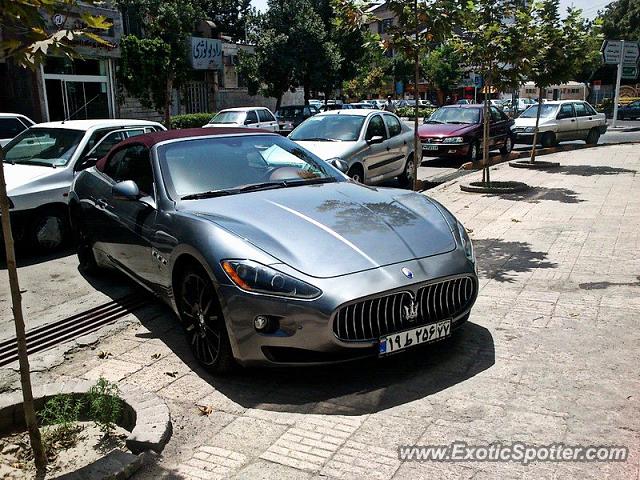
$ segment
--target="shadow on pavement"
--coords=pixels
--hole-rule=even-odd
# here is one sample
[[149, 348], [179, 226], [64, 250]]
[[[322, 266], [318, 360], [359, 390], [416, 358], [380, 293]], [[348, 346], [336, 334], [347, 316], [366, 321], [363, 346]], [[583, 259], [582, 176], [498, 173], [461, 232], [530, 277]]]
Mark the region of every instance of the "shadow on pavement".
[[[16, 259], [19, 268], [26, 267], [43, 263], [73, 255], [76, 253], [75, 246], [69, 245], [53, 252], [44, 254], [37, 252], [30, 248], [25, 248], [18, 245], [16, 247]], [[6, 257], [4, 245], [0, 238], [0, 243], [2, 243], [0, 247], [0, 270], [6, 270]]]
[[569, 204], [580, 203], [584, 201], [578, 197], [578, 192], [570, 189], [564, 188], [534, 187], [527, 191], [519, 193], [499, 194], [491, 194], [491, 196], [498, 196], [502, 199], [524, 201], [530, 203], [538, 203], [541, 201], [556, 201], [562, 203]]
[[605, 175], [632, 174], [639, 173], [635, 170], [617, 167], [605, 166], [577, 165], [562, 165], [560, 169], [557, 168], [549, 171], [566, 175], [591, 176]]
[[495, 239], [474, 239], [473, 243], [477, 257], [482, 260], [478, 262], [478, 272], [480, 276], [484, 276], [500, 282], [506, 282], [510, 283], [516, 281], [512, 277], [517, 274], [530, 272], [537, 269], [545, 269], [556, 268], [558, 264], [547, 261], [547, 252], [533, 251], [527, 242], [509, 241]]

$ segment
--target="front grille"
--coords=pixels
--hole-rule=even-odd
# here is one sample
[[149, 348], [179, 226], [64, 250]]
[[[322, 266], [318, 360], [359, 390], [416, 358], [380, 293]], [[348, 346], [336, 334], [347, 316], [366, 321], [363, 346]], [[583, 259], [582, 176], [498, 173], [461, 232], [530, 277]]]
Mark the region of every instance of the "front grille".
[[405, 291], [366, 300], [340, 308], [334, 316], [333, 331], [337, 338], [344, 341], [371, 341], [388, 334], [458, 316], [468, 308], [475, 295], [476, 283], [473, 277], [467, 276], [430, 284], [419, 288], [416, 294]]
[[437, 137], [421, 137], [421, 142], [424, 143], [432, 144], [435, 143], [443, 143], [443, 138]]

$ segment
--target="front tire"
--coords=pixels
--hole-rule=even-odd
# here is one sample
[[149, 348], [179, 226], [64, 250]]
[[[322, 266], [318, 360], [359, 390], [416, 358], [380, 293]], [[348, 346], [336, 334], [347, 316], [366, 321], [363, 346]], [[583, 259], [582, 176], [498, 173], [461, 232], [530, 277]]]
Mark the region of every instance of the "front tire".
[[510, 154], [513, 148], [513, 141], [512, 136], [508, 135], [505, 140], [503, 147], [499, 148], [502, 155], [506, 155]]
[[77, 215], [73, 220], [73, 227], [76, 244], [78, 261], [79, 261], [79, 269], [88, 274], [96, 274], [100, 269], [95, 257], [91, 239], [80, 218]]
[[468, 160], [473, 163], [477, 162], [478, 158], [479, 146], [478, 142], [472, 142], [470, 146], [468, 154]]
[[554, 133], [552, 132], [546, 132], [542, 134], [541, 143], [544, 148], [549, 148], [555, 146], [557, 143], [556, 137]]
[[232, 370], [235, 364], [224, 319], [214, 287], [207, 273], [201, 267], [191, 266], [186, 268], [179, 281], [177, 292], [177, 301], [180, 317], [185, 327], [188, 342], [194, 356], [203, 367], [214, 373], [224, 373]]
[[364, 171], [361, 165], [357, 164], [355, 165], [354, 165], [348, 170], [347, 175], [349, 177], [355, 182], [364, 184]]
[[412, 153], [407, 159], [403, 172], [398, 178], [401, 188], [413, 188], [414, 182], [414, 156]]
[[33, 248], [40, 252], [52, 252], [62, 247], [67, 239], [69, 228], [69, 223], [68, 216], [58, 209], [50, 209], [46, 208], [36, 212], [31, 222], [29, 230], [29, 242]]

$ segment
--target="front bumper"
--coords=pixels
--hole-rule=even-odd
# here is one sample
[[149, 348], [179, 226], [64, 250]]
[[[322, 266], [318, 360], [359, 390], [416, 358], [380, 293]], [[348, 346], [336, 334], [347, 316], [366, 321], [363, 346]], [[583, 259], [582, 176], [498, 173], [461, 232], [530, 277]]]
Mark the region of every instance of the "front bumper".
[[[314, 284], [324, 292], [319, 298], [309, 301], [296, 300], [249, 294], [232, 285], [218, 286], [234, 355], [239, 363], [246, 366], [261, 365], [311, 365], [335, 363], [378, 355], [378, 340], [342, 341], [334, 334], [333, 323], [339, 307], [358, 301], [376, 298], [380, 295], [408, 291], [414, 292], [427, 283], [465, 275], [472, 277], [475, 285], [474, 296], [464, 311], [459, 312], [452, 318], [452, 329], [456, 328], [466, 321], [477, 294], [477, 278], [474, 264], [468, 261], [460, 249], [451, 252], [423, 259], [410, 261], [331, 279], [315, 279]], [[257, 315], [266, 315], [279, 320], [279, 328], [274, 333], [264, 334], [255, 331], [253, 321]], [[408, 279], [402, 272], [403, 267], [409, 268], [415, 275], [413, 279]]]
[[422, 157], [463, 157], [468, 155], [469, 151], [469, 144], [443, 144], [439, 143], [437, 144], [425, 143], [422, 139]]

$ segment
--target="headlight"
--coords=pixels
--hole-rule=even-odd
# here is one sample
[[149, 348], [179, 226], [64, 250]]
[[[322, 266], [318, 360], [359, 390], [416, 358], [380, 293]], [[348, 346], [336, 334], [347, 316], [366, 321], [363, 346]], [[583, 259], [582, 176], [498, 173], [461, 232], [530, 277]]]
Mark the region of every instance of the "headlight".
[[318, 297], [322, 292], [318, 289], [302, 281], [264, 265], [250, 260], [223, 260], [221, 264], [228, 277], [241, 289], [249, 292], [267, 294], [286, 297], [309, 299]]
[[458, 228], [461, 241], [462, 245], [465, 255], [471, 262], [475, 263], [475, 254], [472, 242], [467, 233], [463, 225], [458, 222]]
[[535, 131], [535, 127], [526, 127], [524, 130], [525, 133], [534, 133]]
[[464, 138], [459, 136], [457, 137], [452, 137], [444, 138], [443, 143], [450, 144], [459, 144], [464, 143]]

